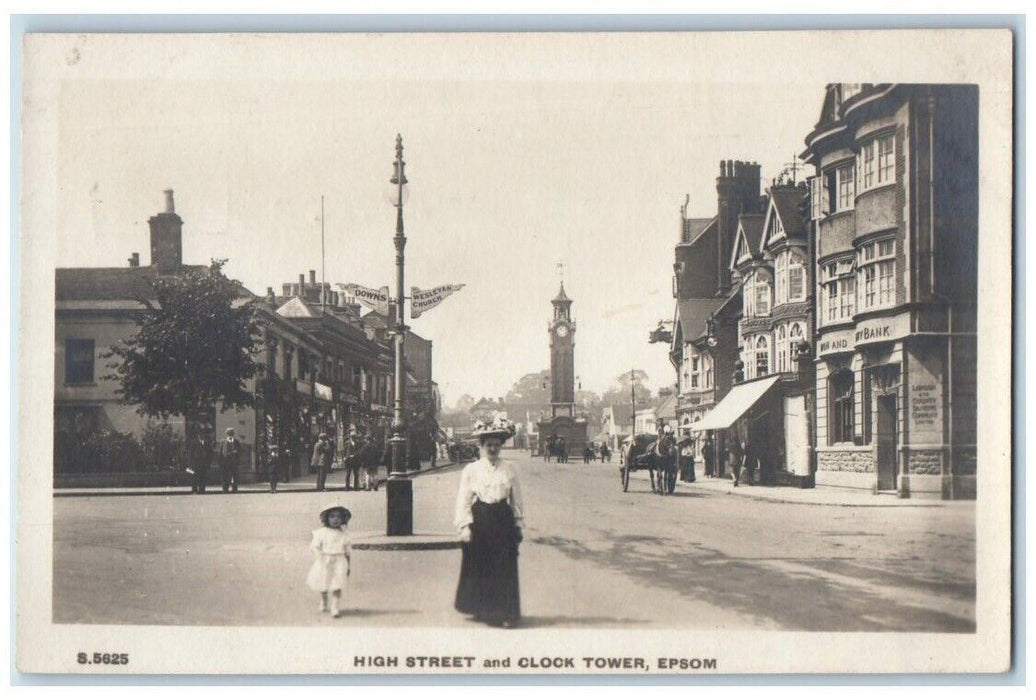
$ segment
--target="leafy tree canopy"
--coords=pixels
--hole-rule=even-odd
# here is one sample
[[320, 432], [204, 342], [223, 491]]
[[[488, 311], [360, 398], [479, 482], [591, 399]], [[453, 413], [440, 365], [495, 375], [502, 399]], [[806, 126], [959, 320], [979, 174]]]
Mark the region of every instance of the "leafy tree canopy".
[[186, 268], [174, 275], [157, 277], [152, 283], [153, 299], [138, 298], [144, 308], [137, 332], [131, 337], [112, 346], [106, 356], [114, 361], [107, 366], [114, 371], [105, 378], [117, 380], [120, 385], [118, 392], [124, 402], [138, 405], [138, 410], [145, 415], [167, 418], [171, 415], [194, 416], [220, 403], [225, 408], [241, 408], [253, 405], [253, 396], [245, 386], [260, 371], [256, 360], [260, 330], [253, 299], [246, 296], [239, 282], [226, 278], [222, 270], [225, 260], [213, 260], [208, 268]]

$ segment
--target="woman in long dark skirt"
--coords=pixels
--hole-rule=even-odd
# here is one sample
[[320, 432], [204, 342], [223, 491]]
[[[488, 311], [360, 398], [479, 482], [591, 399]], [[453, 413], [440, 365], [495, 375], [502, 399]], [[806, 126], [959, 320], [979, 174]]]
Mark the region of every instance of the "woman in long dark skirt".
[[512, 463], [499, 457], [503, 442], [513, 434], [513, 428], [505, 421], [495, 421], [490, 425], [476, 424], [475, 432], [480, 442], [481, 459], [467, 465], [462, 472], [456, 505], [455, 521], [462, 544], [462, 563], [455, 604], [457, 610], [493, 626], [513, 627], [520, 620], [520, 602], [517, 557], [519, 544], [522, 540], [523, 510], [520, 488], [516, 471]]

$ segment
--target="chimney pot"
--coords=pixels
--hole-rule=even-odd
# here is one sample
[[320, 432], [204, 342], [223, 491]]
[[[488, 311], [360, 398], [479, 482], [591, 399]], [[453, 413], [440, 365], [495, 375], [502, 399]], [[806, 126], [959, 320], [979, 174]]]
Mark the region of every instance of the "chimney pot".
[[139, 252], [133, 252], [128, 260], [130, 267], [139, 267], [140, 260], [139, 259]]
[[174, 189], [164, 189], [165, 201], [165, 213], [175, 213], [174, 198]]

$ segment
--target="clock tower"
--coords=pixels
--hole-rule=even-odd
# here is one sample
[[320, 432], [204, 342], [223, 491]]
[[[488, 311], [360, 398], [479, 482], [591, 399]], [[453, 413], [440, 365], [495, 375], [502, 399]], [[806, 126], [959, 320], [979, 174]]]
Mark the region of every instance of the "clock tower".
[[540, 454], [551, 445], [563, 445], [567, 455], [580, 456], [587, 443], [587, 419], [576, 413], [574, 358], [574, 337], [576, 326], [571, 313], [572, 300], [567, 296], [562, 282], [557, 296], [551, 301], [553, 312], [548, 327], [550, 356], [551, 394], [551, 411], [549, 419], [545, 417], [537, 423], [537, 450]]
[[566, 295], [562, 281], [558, 295], [552, 300], [553, 310], [553, 317], [548, 327], [550, 342], [552, 392], [551, 397], [551, 408], [553, 417], [561, 416], [574, 417], [574, 406], [575, 402], [574, 391], [574, 334], [576, 325], [571, 316], [571, 308], [572, 300]]

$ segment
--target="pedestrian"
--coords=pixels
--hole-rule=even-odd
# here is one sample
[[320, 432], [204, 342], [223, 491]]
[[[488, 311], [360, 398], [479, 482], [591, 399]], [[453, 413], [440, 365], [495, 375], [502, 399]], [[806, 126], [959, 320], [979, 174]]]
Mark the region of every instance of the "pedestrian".
[[688, 483], [694, 483], [696, 480], [695, 465], [695, 456], [693, 442], [690, 438], [685, 438], [679, 452], [681, 463], [681, 480]]
[[280, 452], [277, 445], [271, 445], [269, 451], [268, 464], [270, 493], [276, 493], [281, 470], [281, 463]]
[[756, 447], [754, 442], [746, 438], [742, 446], [742, 474], [745, 478], [746, 484], [750, 486], [754, 485], [754, 480], [755, 472], [758, 461], [758, 457], [756, 453]]
[[381, 449], [372, 436], [366, 440], [360, 456], [360, 466], [364, 473], [364, 490], [371, 491], [378, 491], [378, 477], [379, 465], [383, 462], [389, 467], [391, 460], [391, 445], [389, 441], [385, 440]]
[[559, 462], [564, 463], [568, 463], [568, 449], [566, 441], [564, 437], [560, 437], [559, 440]]
[[481, 457], [462, 471], [455, 509], [455, 522], [462, 544], [462, 563], [454, 607], [461, 613], [473, 615], [475, 619], [494, 626], [513, 627], [520, 620], [520, 605], [518, 563], [518, 547], [523, 538], [524, 510], [517, 472], [513, 464], [500, 457], [503, 442], [513, 434], [513, 427], [506, 421], [499, 419], [489, 424], [477, 422], [474, 432], [480, 443]]
[[198, 427], [196, 438], [191, 446], [189, 471], [193, 471], [192, 478], [192, 493], [204, 494], [206, 488], [209, 468], [213, 458], [213, 450], [210, 440], [204, 429]]
[[317, 441], [314, 443], [310, 465], [311, 467], [316, 469], [317, 473], [316, 487], [319, 492], [325, 490], [326, 480], [331, 462], [331, 447], [326, 433], [321, 432], [318, 437]]
[[236, 437], [234, 428], [227, 428], [225, 432], [227, 438], [219, 444], [219, 461], [221, 472], [223, 493], [230, 491], [237, 493], [238, 489], [238, 473], [240, 457], [243, 451], [243, 447], [241, 443]]
[[737, 487], [739, 484], [743, 462], [743, 447], [736, 437], [731, 439], [731, 444], [729, 450], [729, 462], [731, 469], [731, 475], [734, 487]]
[[701, 448], [701, 452], [704, 462], [705, 476], [712, 477], [716, 476], [714, 467], [715, 449], [711, 435], [707, 435]]
[[601, 449], [601, 458], [602, 462], [606, 462], [610, 463], [611, 459], [611, 451], [607, 444], [602, 444]]
[[341, 599], [351, 573], [351, 539], [346, 528], [351, 518], [350, 510], [339, 504], [333, 503], [324, 507], [319, 515], [321, 527], [313, 531], [310, 549], [315, 558], [306, 579], [306, 583], [309, 588], [321, 594], [320, 612], [329, 612], [335, 618], [340, 616]]
[[345, 490], [360, 490], [360, 473], [364, 451], [367, 447], [367, 443], [363, 436], [357, 428], [353, 427], [349, 432], [349, 439], [343, 449], [344, 453], [343, 459], [345, 475]]

